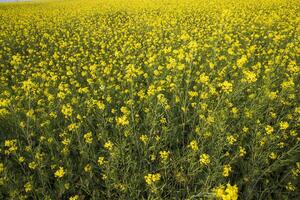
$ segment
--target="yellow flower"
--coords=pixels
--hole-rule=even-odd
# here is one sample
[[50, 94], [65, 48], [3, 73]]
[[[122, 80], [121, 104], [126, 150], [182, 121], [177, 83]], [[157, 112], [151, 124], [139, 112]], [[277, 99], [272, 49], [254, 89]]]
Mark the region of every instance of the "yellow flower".
[[84, 167], [84, 171], [88, 173], [91, 172], [92, 168], [93, 167], [89, 164], [88, 164]]
[[162, 124], [166, 124], [167, 122], [166, 118], [164, 117], [163, 116], [160, 120], [160, 121]]
[[129, 121], [126, 115], [124, 115], [122, 116], [117, 118], [116, 121], [118, 125], [120, 125], [124, 126], [129, 124]]
[[209, 80], [209, 76], [208, 76], [204, 73], [202, 73], [199, 77], [197, 81], [200, 83], [204, 84], [208, 84]]
[[99, 156], [101, 157], [98, 157], [98, 162], [99, 166], [103, 165], [105, 162], [105, 158], [103, 156]]
[[104, 148], [109, 150], [110, 152], [113, 148], [113, 143], [111, 141], [107, 141], [104, 145]]
[[65, 105], [63, 105], [61, 111], [64, 115], [65, 117], [66, 118], [71, 117], [73, 113], [73, 107], [72, 109], [71, 105], [67, 104]]
[[278, 97], [277, 92], [269, 92], [268, 95], [268, 97], [272, 100], [276, 99]]
[[35, 90], [36, 85], [35, 84], [34, 82], [33, 82], [29, 79], [25, 81], [23, 81], [22, 85], [22, 89], [24, 90], [27, 95], [34, 90]]
[[17, 54], [12, 56], [12, 60], [10, 62], [11, 65], [19, 65], [21, 63], [22, 57], [21, 55], [17, 53]]
[[146, 180], [147, 185], [152, 185], [156, 182], [157, 182], [161, 179], [161, 175], [158, 173], [154, 173], [156, 174], [149, 174], [145, 176], [144, 175], [145, 182]]
[[201, 154], [200, 157], [200, 162], [202, 165], [206, 165], [210, 164], [210, 156], [207, 154]]
[[208, 116], [206, 120], [208, 124], [210, 124], [214, 122], [215, 120], [213, 116]]
[[104, 110], [105, 108], [105, 104], [101, 103], [103, 102], [98, 101], [95, 103], [96, 105], [99, 109], [100, 110]]
[[271, 158], [269, 159], [275, 160], [277, 158], [277, 154], [273, 152], [271, 152], [269, 156]]
[[242, 157], [246, 155], [246, 151], [245, 148], [240, 146], [239, 149], [239, 156]]
[[29, 165], [30, 170], [31, 169], [35, 169], [37, 167], [37, 163], [33, 161], [34, 162], [30, 162]]
[[223, 168], [223, 175], [224, 177], [228, 177], [230, 174], [232, 170], [230, 165], [225, 165]]
[[4, 116], [9, 114], [9, 111], [5, 108], [0, 108], [0, 117], [3, 116], [4, 118]]
[[256, 82], [257, 78], [256, 79], [256, 74], [253, 72], [248, 70], [244, 70], [246, 71], [243, 71], [244, 75], [244, 81], [248, 83], [252, 83]]
[[156, 156], [153, 154], [150, 155], [150, 160], [152, 161], [156, 160]]
[[29, 182], [27, 182], [24, 186], [25, 191], [26, 193], [32, 191], [32, 184]]
[[295, 85], [294, 81], [292, 80], [294, 79], [290, 79], [281, 83], [281, 87], [284, 89], [292, 89]]
[[242, 68], [247, 61], [248, 60], [247, 56], [243, 55], [240, 59], [237, 60], [237, 66], [241, 68]]
[[239, 108], [233, 107], [231, 110], [231, 111], [235, 116], [237, 114], [239, 110], [237, 109]]
[[65, 183], [64, 186], [65, 189], [68, 190], [70, 189], [70, 183]]
[[232, 145], [238, 140], [233, 136], [231, 135], [226, 137], [227, 141], [230, 145]]
[[226, 197], [225, 199], [228, 200], [228, 199], [233, 200], [237, 200], [238, 198], [238, 187], [236, 185], [232, 186], [228, 183], [225, 191]]
[[222, 82], [224, 83], [219, 84], [219, 85], [223, 91], [227, 94], [228, 94], [233, 91], [233, 87], [232, 83], [231, 83], [227, 81]]
[[218, 187], [213, 189], [213, 191], [218, 199], [225, 200], [237, 200], [238, 198], [238, 187], [235, 185], [232, 186], [230, 183], [227, 183], [226, 186], [226, 188], [222, 185]]
[[161, 139], [159, 135], [156, 135], [155, 138], [156, 141], [159, 141]]
[[162, 158], [162, 162], [166, 162], [169, 157], [170, 153], [169, 151], [160, 151], [159, 153], [160, 155], [161, 160]]
[[121, 111], [124, 115], [128, 115], [130, 112], [130, 110], [126, 107], [122, 106], [124, 107], [121, 107], [120, 111], [121, 109]]
[[79, 125], [75, 123], [70, 123], [72, 124], [68, 125], [68, 129], [69, 131], [73, 131], [79, 128]]
[[188, 94], [190, 97], [197, 97], [198, 96], [198, 92], [194, 91], [189, 91]]
[[59, 169], [55, 172], [54, 176], [55, 174], [55, 177], [60, 178], [62, 178], [65, 174], [64, 168], [63, 167], [59, 167]]
[[26, 113], [26, 116], [29, 118], [33, 118], [34, 116], [34, 111], [35, 110], [31, 109]]
[[248, 133], [249, 129], [249, 128], [244, 126], [243, 128], [243, 132], [246, 133]]
[[286, 130], [289, 126], [288, 122], [282, 121], [279, 123], [280, 129], [281, 130]]
[[86, 143], [91, 144], [93, 140], [92, 133], [93, 132], [89, 132], [85, 134], [84, 133], [84, 138]]
[[217, 198], [222, 199], [222, 198], [225, 194], [225, 187], [222, 185], [218, 187], [213, 189], [213, 191], [215, 194]]
[[142, 135], [141, 134], [140, 139], [145, 145], [147, 143], [149, 138], [148, 137], [147, 135]]
[[18, 149], [17, 144], [17, 140], [15, 139], [11, 139], [13, 140], [5, 140], [4, 144], [5, 148], [4, 154], [5, 153], [7, 155], [9, 155], [16, 152]]
[[272, 126], [268, 125], [265, 127], [265, 129], [266, 133], [270, 135], [271, 134], [274, 132], [274, 128]]
[[69, 200], [78, 200], [79, 199], [79, 195], [77, 195], [70, 197]]
[[193, 140], [193, 142], [192, 140], [188, 146], [190, 148], [194, 151], [196, 151], [200, 148], [198, 148], [198, 144], [196, 140]]
[[296, 189], [296, 187], [290, 182], [289, 182], [286, 187], [287, 190], [291, 191], [295, 191]]

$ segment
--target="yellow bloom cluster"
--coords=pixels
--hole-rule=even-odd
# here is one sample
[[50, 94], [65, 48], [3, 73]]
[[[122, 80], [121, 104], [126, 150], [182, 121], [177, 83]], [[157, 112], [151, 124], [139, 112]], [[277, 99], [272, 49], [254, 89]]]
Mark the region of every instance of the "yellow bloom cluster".
[[219, 84], [221, 88], [224, 92], [228, 94], [233, 91], [233, 87], [232, 83], [228, 82], [229, 81], [225, 81]]
[[55, 171], [54, 175], [56, 176], [54, 177], [61, 178], [65, 175], [65, 171], [63, 167], [59, 167], [59, 169]]
[[232, 186], [230, 183], [227, 183], [226, 186], [222, 185], [218, 187], [213, 189], [214, 192], [217, 198], [223, 200], [237, 200], [238, 198], [238, 187], [235, 185]]
[[232, 170], [231, 166], [229, 165], [225, 165], [223, 168], [223, 175], [224, 177], [228, 177], [230, 174]]
[[147, 135], [142, 135], [141, 134], [140, 139], [145, 145], [147, 143], [149, 139]]
[[104, 148], [108, 149], [110, 152], [113, 148], [113, 143], [111, 141], [107, 141], [104, 145]]
[[196, 140], [193, 140], [193, 142], [192, 140], [188, 146], [190, 148], [194, 151], [197, 151], [199, 149], [198, 144]]
[[206, 165], [210, 164], [210, 156], [207, 154], [201, 154], [200, 157], [200, 162], [202, 165]]
[[86, 143], [91, 144], [93, 141], [92, 132], [87, 132], [89, 133], [84, 134], [84, 138]]
[[17, 145], [16, 147], [17, 143], [17, 140], [15, 139], [11, 140], [5, 140], [4, 145], [6, 149], [5, 150], [5, 154], [8, 155], [17, 151], [18, 149]]
[[163, 150], [165, 151], [160, 151], [159, 153], [160, 155], [161, 160], [162, 158], [162, 162], [166, 162], [168, 159], [170, 155], [170, 151], [167, 151]]
[[161, 179], [161, 175], [158, 173], [154, 173], [156, 174], [148, 174], [145, 176], [144, 177], [145, 180], [148, 185], [152, 185], [159, 181]]
[[105, 162], [105, 158], [103, 156], [99, 156], [101, 157], [98, 157], [98, 161], [97, 161], [99, 165], [100, 166], [104, 164]]
[[29, 182], [27, 182], [24, 186], [25, 192], [30, 192], [31, 191], [33, 187], [31, 183]]

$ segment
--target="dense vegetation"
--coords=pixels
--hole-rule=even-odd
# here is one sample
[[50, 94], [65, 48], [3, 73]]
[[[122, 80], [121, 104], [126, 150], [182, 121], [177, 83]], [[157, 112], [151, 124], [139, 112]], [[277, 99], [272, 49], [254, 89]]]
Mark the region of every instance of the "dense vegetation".
[[299, 196], [300, 152], [300, 4], [299, 0], [189, 0], [185, 1], [167, 0], [76, 0], [72, 1], [36, 1], [24, 3], [2, 3], [0, 7], [0, 199], [173, 199], [295, 199]]

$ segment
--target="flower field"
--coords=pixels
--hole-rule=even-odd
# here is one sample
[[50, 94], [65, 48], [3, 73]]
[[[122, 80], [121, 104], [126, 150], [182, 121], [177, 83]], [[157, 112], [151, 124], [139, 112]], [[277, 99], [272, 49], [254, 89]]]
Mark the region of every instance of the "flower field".
[[240, 199], [299, 199], [300, 193], [300, 0], [183, 0], [54, 0], [0, 4], [0, 199], [43, 199], [47, 200], [120, 199], [184, 199], [188, 200], [205, 199], [235, 200]]

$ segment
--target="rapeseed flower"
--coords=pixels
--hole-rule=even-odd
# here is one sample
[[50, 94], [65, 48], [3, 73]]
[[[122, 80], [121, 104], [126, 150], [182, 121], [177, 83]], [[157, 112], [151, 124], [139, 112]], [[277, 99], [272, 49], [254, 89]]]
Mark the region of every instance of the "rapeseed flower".
[[200, 160], [199, 160], [202, 165], [206, 165], [210, 164], [210, 156], [207, 154], [201, 154], [200, 156]]
[[54, 175], [55, 175], [56, 178], [61, 178], [65, 175], [65, 171], [63, 167], [59, 167], [59, 169], [55, 171]]
[[154, 173], [156, 174], [149, 174], [145, 176], [144, 175], [145, 182], [146, 180], [147, 185], [152, 185], [159, 181], [161, 179], [161, 175], [158, 173]]
[[193, 142], [192, 140], [188, 146], [190, 148], [194, 151], [197, 151], [199, 149], [198, 144], [196, 140], [193, 140]]
[[230, 165], [224, 165], [223, 170], [223, 175], [224, 177], [228, 177], [232, 171], [232, 169]]

